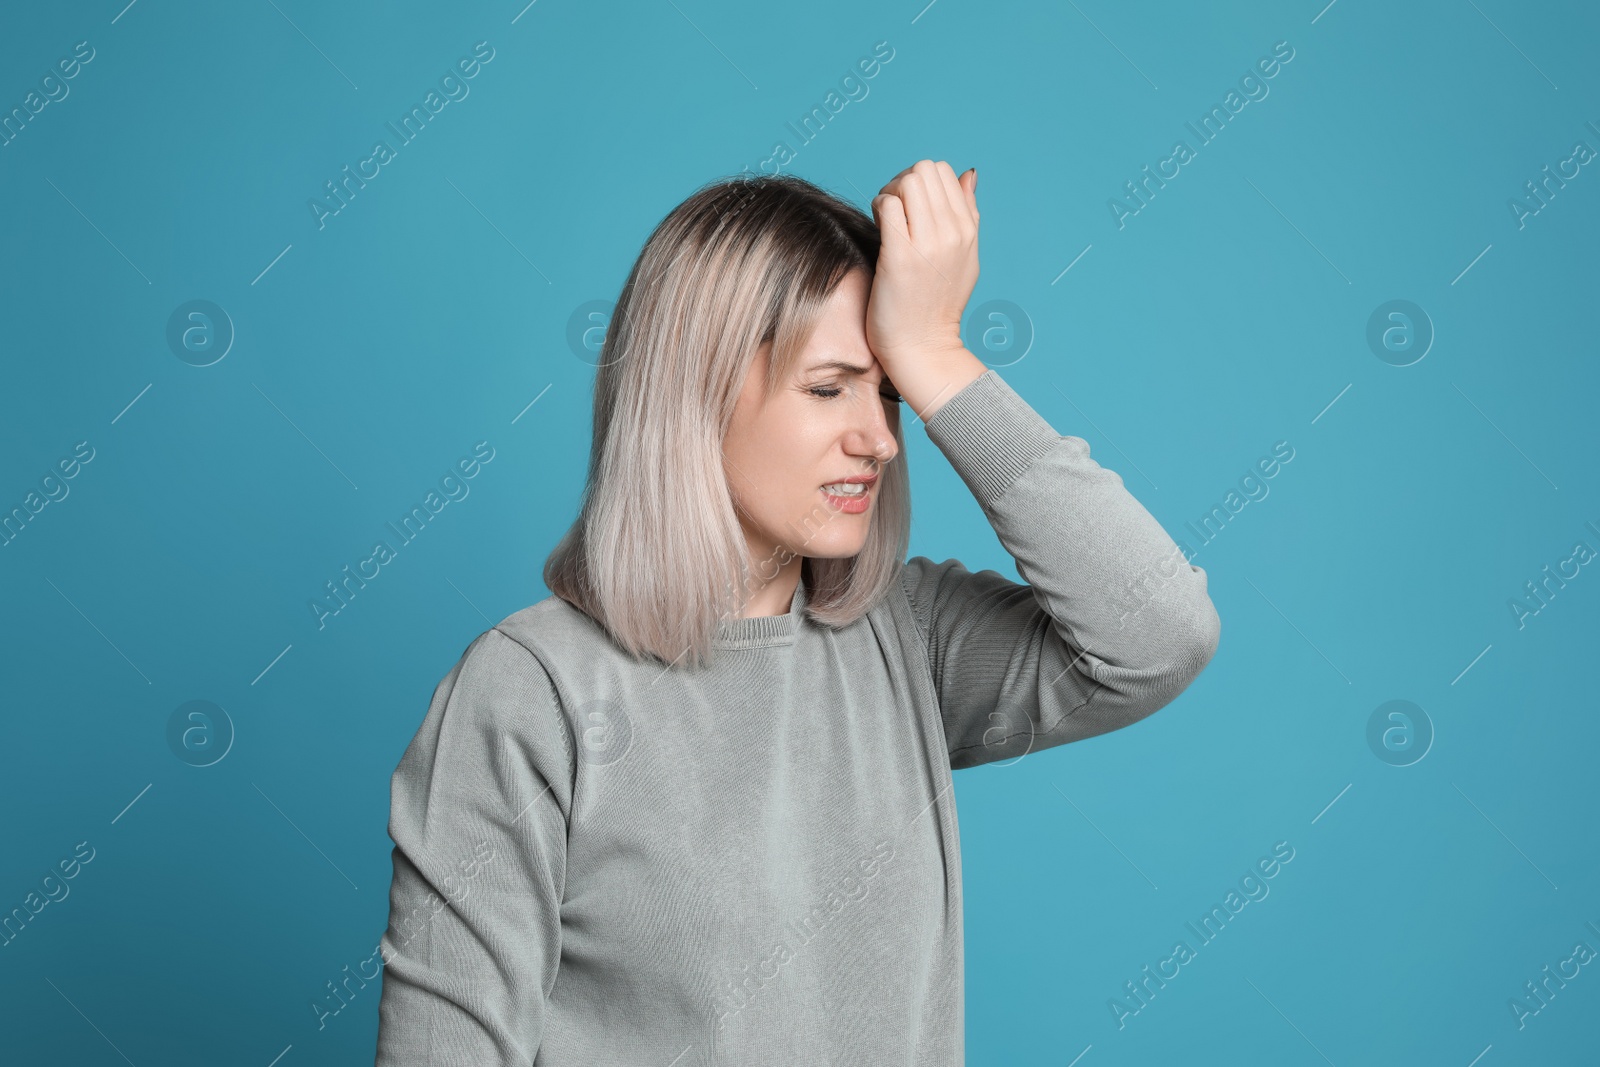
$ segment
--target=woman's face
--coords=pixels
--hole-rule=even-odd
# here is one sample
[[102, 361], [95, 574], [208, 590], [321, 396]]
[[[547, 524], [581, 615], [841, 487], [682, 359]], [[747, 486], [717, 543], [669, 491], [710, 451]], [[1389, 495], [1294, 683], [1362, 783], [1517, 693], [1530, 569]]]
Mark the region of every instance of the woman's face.
[[[764, 346], [749, 370], [723, 448], [724, 463], [738, 514], [755, 562], [781, 566], [794, 556], [851, 557], [862, 550], [877, 503], [879, 470], [897, 455], [898, 401], [865, 339], [865, 319], [870, 282], [864, 271], [853, 270], [841, 281], [829, 299], [792, 375], [769, 400], [763, 397], [764, 372], [771, 346]], [[853, 496], [823, 488], [831, 483], [860, 482], [863, 493]]]

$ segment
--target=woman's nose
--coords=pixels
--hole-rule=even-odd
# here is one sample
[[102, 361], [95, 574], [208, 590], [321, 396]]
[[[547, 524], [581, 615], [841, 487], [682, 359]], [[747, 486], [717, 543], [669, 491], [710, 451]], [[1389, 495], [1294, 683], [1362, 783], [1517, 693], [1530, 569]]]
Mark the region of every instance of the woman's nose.
[[886, 464], [896, 457], [898, 449], [887, 411], [887, 403], [874, 392], [869, 399], [858, 405], [858, 410], [851, 413], [855, 423], [847, 437], [845, 448], [852, 454], [875, 459], [880, 465]]

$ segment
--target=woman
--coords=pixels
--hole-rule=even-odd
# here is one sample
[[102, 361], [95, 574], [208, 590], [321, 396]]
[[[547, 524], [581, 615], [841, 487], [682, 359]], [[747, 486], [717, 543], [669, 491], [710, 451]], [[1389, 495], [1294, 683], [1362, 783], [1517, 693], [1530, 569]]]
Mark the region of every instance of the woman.
[[[1062, 436], [960, 343], [959, 321], [978, 274], [976, 176], [925, 159], [893, 178], [872, 202], [876, 219], [793, 176], [730, 180], [705, 187], [671, 212], [650, 237], [626, 283], [601, 354], [587, 488], [578, 520], [545, 565], [551, 595], [477, 637], [442, 682], [392, 781], [393, 880], [377, 1064], [860, 1064], [951, 1065], [963, 1062], [961, 871], [951, 772], [1126, 727], [1173, 700], [1211, 659], [1220, 631], [1204, 577], [1080, 438]], [[906, 561], [910, 500], [899, 410], [907, 403], [975, 496], [1027, 583], [920, 556]]]

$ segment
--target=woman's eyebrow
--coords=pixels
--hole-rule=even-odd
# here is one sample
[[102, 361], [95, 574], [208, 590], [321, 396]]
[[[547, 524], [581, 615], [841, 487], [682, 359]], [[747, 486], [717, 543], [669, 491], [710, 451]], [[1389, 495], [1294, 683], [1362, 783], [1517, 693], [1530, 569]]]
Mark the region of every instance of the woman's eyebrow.
[[866, 366], [858, 365], [838, 360], [830, 360], [813, 365], [810, 369], [815, 370], [835, 369], [854, 374], [865, 374], [870, 368]]
[[[807, 373], [829, 370], [837, 370], [858, 376], [866, 374], [870, 368], [866, 366], [854, 364], [840, 360], [829, 360], [818, 363], [807, 369]], [[880, 384], [887, 383], [893, 385], [886, 374], [880, 374]]]

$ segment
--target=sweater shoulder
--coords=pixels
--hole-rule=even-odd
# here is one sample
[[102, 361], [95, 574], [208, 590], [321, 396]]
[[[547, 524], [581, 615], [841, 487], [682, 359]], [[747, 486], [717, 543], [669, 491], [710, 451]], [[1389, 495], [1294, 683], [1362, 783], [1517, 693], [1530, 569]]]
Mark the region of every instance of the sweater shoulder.
[[525, 648], [549, 668], [595, 663], [597, 657], [621, 656], [621, 652], [595, 620], [563, 599], [552, 594], [500, 620], [492, 629]]

